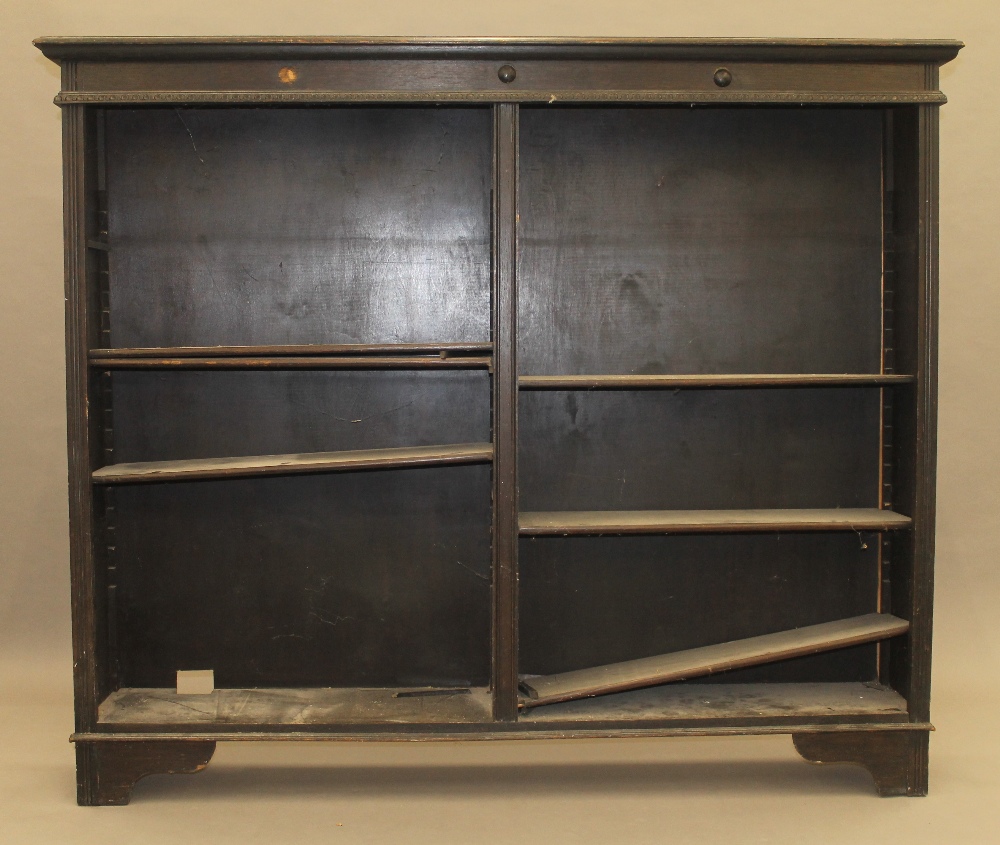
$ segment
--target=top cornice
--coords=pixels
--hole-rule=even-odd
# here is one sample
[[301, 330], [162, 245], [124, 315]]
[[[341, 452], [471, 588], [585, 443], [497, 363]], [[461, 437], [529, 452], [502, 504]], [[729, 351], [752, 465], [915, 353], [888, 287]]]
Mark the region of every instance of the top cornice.
[[911, 63], [915, 62], [943, 64], [955, 58], [964, 43], [952, 40], [751, 39], [659, 39], [493, 38], [291, 37], [41, 37], [33, 43], [52, 61], [154, 61], [231, 59], [382, 58], [489, 58], [509, 60], [534, 59], [680, 60]]

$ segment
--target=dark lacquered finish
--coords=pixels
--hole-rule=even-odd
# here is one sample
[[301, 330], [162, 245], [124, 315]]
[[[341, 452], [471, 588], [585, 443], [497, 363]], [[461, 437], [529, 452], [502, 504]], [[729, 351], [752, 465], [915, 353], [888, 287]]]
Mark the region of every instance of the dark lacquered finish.
[[112, 346], [189, 346], [252, 344], [471, 342], [489, 340], [489, 242], [490, 116], [487, 109], [166, 110], [110, 110], [106, 120]]
[[219, 687], [288, 686], [372, 686], [485, 685], [490, 675], [489, 644], [490, 618], [489, 467], [457, 466], [342, 474], [127, 486], [115, 489], [119, 675], [123, 687], [172, 687], [177, 668], [213, 667]]
[[[71, 556], [79, 802], [125, 804], [135, 781], [149, 773], [198, 771], [221, 739], [403, 739], [789, 733], [808, 760], [865, 764], [883, 795], [926, 793], [934, 520], [937, 264], [937, 66], [958, 54], [959, 42], [269, 38], [68, 39], [37, 42], [61, 66], [64, 145]], [[875, 615], [898, 622], [861, 646], [830, 638], [787, 660], [762, 657], [699, 683], [726, 691], [720, 706], [693, 707], [688, 682], [590, 698], [585, 684], [563, 703], [524, 708], [522, 677], [588, 670], [739, 642]], [[253, 719], [186, 710], [172, 690], [177, 669], [212, 668], [230, 710], [242, 690]], [[846, 707], [850, 689], [873, 689], [888, 709]], [[761, 692], [781, 681], [797, 693], [759, 708]], [[848, 531], [837, 511], [860, 514], [864, 525]]]
[[[877, 534], [855, 533], [710, 536], [527, 538], [521, 540], [521, 672], [545, 675], [687, 649], [872, 612], [877, 605]], [[827, 681], [870, 680], [876, 671], [874, 646], [864, 646], [721, 675], [719, 681]]]
[[520, 398], [520, 483], [522, 511], [653, 509], [877, 507], [879, 489], [879, 391], [856, 388], [802, 389], [603, 392], [524, 392]]
[[881, 118], [874, 110], [522, 109], [519, 362], [522, 374], [659, 373], [858, 373], [879, 371], [881, 343]]
[[489, 441], [490, 379], [486, 372], [237, 372], [180, 372], [165, 374], [142, 371], [125, 371], [112, 374], [116, 431], [114, 454], [116, 463], [181, 459], [369, 449]]

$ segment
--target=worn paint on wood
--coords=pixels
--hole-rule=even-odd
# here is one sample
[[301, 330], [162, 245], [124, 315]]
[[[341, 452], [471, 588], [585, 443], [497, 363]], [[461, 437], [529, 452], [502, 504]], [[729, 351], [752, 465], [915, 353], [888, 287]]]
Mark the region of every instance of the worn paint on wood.
[[309, 725], [368, 723], [442, 724], [488, 722], [491, 718], [491, 699], [487, 688], [437, 690], [433, 688], [291, 688], [219, 689], [208, 695], [178, 695], [170, 689], [148, 688], [126, 688], [117, 691], [101, 704], [99, 724], [120, 726], [211, 725], [221, 728], [234, 725], [280, 725], [290, 727]]
[[749, 718], [799, 718], [803, 719], [881, 717], [897, 720], [906, 717], [906, 701], [892, 689], [872, 684], [838, 683], [716, 684], [676, 683], [526, 709], [521, 716], [521, 723], [629, 721], [714, 720]]

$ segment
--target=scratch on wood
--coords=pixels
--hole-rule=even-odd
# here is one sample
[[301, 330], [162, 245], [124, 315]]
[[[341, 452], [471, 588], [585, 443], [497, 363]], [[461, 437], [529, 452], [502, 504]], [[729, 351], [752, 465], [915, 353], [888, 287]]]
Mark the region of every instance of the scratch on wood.
[[182, 707], [207, 716], [212, 716], [212, 713], [182, 702], [177, 700], [168, 699], [155, 696], [149, 696], [150, 699], [160, 701]]
[[181, 112], [179, 108], [175, 108], [174, 111], [189, 137], [191, 142], [192, 147], [199, 161], [204, 165], [207, 163], [205, 161], [201, 156], [196, 145], [195, 140], [191, 131], [187, 124], [182, 117]]
[[456, 564], [462, 568], [468, 571], [472, 574], [481, 579], [488, 582], [490, 581], [489, 577], [482, 574], [473, 569], [459, 560], [456, 559]]
[[340, 622], [346, 621], [355, 619], [351, 616], [343, 616], [335, 615], [332, 620], [313, 610], [309, 610], [308, 616], [313, 617], [323, 623], [331, 626], [335, 626]]
[[331, 415], [336, 420], [355, 424], [380, 417], [385, 416], [410, 406], [414, 404], [415, 400], [411, 401], [402, 405], [381, 412], [375, 413], [355, 419], [347, 419]]

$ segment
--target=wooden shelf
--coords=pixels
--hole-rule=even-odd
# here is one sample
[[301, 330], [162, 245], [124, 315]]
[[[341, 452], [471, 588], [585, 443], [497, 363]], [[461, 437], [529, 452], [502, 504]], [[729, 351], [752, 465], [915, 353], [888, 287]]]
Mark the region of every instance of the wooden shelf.
[[645, 511], [578, 511], [522, 512], [519, 521], [521, 536], [611, 535], [640, 534], [772, 532], [779, 531], [879, 531], [907, 528], [912, 522], [911, 518], [888, 510], [839, 508], [832, 509], [685, 510]]
[[91, 350], [90, 357], [95, 359], [116, 358], [173, 358], [188, 357], [201, 358], [244, 357], [251, 358], [289, 356], [313, 356], [338, 355], [357, 356], [460, 355], [492, 353], [493, 347], [492, 343], [401, 343], [397, 344], [318, 344], [251, 346], [203, 346], [112, 348], [98, 348]]
[[477, 463], [492, 461], [493, 448], [490, 442], [452, 445], [393, 448], [349, 451], [182, 460], [113, 464], [94, 471], [93, 481], [100, 484], [149, 483], [165, 481], [228, 478], [305, 473]]
[[907, 718], [907, 702], [895, 691], [886, 687], [858, 682], [836, 682], [832, 683], [773, 683], [739, 684], [698, 683], [668, 684], [525, 709], [518, 722], [525, 724], [571, 722], [691, 721], [778, 719], [806, 719], [812, 721], [835, 719], [900, 721]]
[[679, 375], [535, 375], [521, 376], [517, 382], [521, 390], [608, 390], [710, 388], [801, 387], [844, 386], [882, 386], [914, 382], [914, 376], [902, 374], [721, 374], [715, 375], [683, 374]]
[[[158, 727], [225, 728], [277, 725], [301, 728], [387, 722], [398, 724], [470, 724], [491, 722], [489, 690], [482, 688], [463, 690], [420, 688], [281, 688], [221, 689], [207, 695], [179, 695], [171, 688], [125, 688], [110, 694], [100, 706], [98, 724], [123, 730], [131, 726], [145, 730]], [[837, 683], [723, 684], [673, 684], [523, 709], [517, 722], [526, 727], [578, 722], [582, 728], [598, 723], [805, 720], [817, 723], [847, 718], [855, 722], [898, 722], [907, 718], [906, 701], [890, 688], [856, 682]]]
[[455, 724], [489, 722], [491, 716], [490, 692], [484, 688], [457, 689], [409, 688], [285, 688], [219, 689], [207, 695], [179, 695], [171, 688], [126, 688], [114, 692], [100, 705], [98, 720], [102, 725], [151, 727], [156, 726], [301, 726], [390, 723], [399, 724]]
[[188, 356], [138, 357], [115, 356], [90, 358], [90, 365], [95, 368], [108, 370], [139, 369], [227, 370], [236, 369], [266, 370], [333, 369], [360, 370], [489, 369], [493, 359], [489, 356], [437, 354], [433, 355], [412, 354], [408, 355], [366, 354], [349, 355], [242, 355], [230, 354], [207, 357]]
[[521, 707], [532, 707], [645, 687], [712, 674], [885, 639], [905, 633], [910, 623], [890, 615], [877, 613], [667, 654], [541, 677], [522, 678], [520, 685], [526, 696], [521, 699]]

